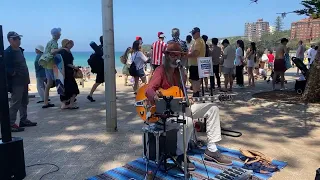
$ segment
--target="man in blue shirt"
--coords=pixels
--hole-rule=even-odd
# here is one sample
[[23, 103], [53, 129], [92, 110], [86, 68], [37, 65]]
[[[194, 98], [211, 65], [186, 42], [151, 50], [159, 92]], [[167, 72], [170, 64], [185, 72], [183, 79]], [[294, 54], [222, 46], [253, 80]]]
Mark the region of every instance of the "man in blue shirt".
[[41, 100], [36, 103], [40, 103], [44, 102], [45, 83], [46, 77], [45, 69], [41, 66], [39, 64], [39, 60], [41, 56], [42, 56], [44, 51], [44, 47], [40, 45], [38, 45], [35, 49], [36, 55], [37, 53], [34, 64], [35, 68], [35, 72], [37, 81], [37, 90]]

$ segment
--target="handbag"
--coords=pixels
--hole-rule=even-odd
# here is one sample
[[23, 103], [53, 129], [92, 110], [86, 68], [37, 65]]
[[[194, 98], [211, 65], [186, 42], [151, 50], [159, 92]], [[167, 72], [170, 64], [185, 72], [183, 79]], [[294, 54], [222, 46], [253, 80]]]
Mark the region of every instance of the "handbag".
[[132, 62], [132, 63], [129, 68], [129, 72], [130, 76], [134, 76], [133, 77], [137, 76], [137, 72], [135, 62], [134, 61], [137, 55], [137, 51], [136, 54]]
[[78, 79], [82, 79], [83, 78], [83, 74], [81, 70], [80, 69], [78, 70], [74, 70], [74, 78]]

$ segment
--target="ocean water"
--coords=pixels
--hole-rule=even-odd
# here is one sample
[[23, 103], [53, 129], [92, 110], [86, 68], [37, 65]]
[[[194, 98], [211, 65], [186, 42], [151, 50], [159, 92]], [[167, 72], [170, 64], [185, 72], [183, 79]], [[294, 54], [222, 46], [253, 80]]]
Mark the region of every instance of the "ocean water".
[[[87, 61], [92, 53], [93, 52], [72, 52], [72, 53], [74, 57], [74, 65], [85, 67], [86, 67], [90, 66], [88, 65]], [[36, 53], [34, 52], [24, 52], [24, 54], [26, 59], [27, 65], [29, 69], [30, 74], [35, 74], [35, 70], [34, 63], [36, 55]], [[120, 56], [124, 55], [123, 54], [123, 52], [115, 52], [115, 66], [119, 73], [119, 70], [122, 70], [123, 65], [120, 61]]]

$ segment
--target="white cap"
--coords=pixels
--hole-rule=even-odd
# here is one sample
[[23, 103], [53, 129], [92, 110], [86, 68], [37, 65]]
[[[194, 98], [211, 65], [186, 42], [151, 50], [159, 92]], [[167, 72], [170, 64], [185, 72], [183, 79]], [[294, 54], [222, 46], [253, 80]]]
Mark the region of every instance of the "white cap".
[[35, 49], [40, 50], [38, 51], [44, 52], [44, 47], [42, 45], [38, 45], [38, 47], [37, 45]]
[[165, 38], [165, 35], [164, 34], [160, 34], [159, 37], [161, 38]]

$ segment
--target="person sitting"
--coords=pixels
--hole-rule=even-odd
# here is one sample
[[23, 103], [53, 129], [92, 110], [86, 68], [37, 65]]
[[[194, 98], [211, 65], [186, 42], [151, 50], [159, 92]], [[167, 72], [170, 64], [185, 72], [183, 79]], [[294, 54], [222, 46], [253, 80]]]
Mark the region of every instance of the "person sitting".
[[[207, 130], [208, 146], [205, 151], [204, 155], [206, 159], [211, 160], [219, 164], [226, 165], [231, 165], [233, 162], [227, 159], [219, 152], [215, 143], [221, 140], [221, 133], [219, 112], [219, 108], [215, 106], [211, 103], [203, 103], [199, 104], [194, 104], [186, 109], [186, 130], [187, 142], [189, 142], [193, 131], [193, 118], [207, 117]], [[167, 89], [173, 86], [179, 86], [180, 82], [180, 77], [179, 70], [177, 67], [176, 60], [181, 58], [183, 52], [181, 46], [177, 42], [169, 43], [165, 52], [165, 59], [164, 64], [160, 66], [155, 70], [154, 74], [149, 83], [146, 89], [145, 93], [148, 100], [150, 104], [154, 104], [161, 97], [160, 88]], [[169, 120], [167, 122], [167, 130], [178, 129], [177, 136], [177, 148], [176, 153], [177, 157], [177, 161], [181, 166], [183, 163], [183, 155], [184, 151], [183, 142], [183, 124], [173, 123]], [[188, 160], [188, 170], [195, 170], [195, 165]], [[186, 77], [184, 77], [184, 83], [186, 83]], [[181, 114], [178, 119], [182, 119]], [[192, 119], [192, 114], [196, 114], [194, 115]]]

